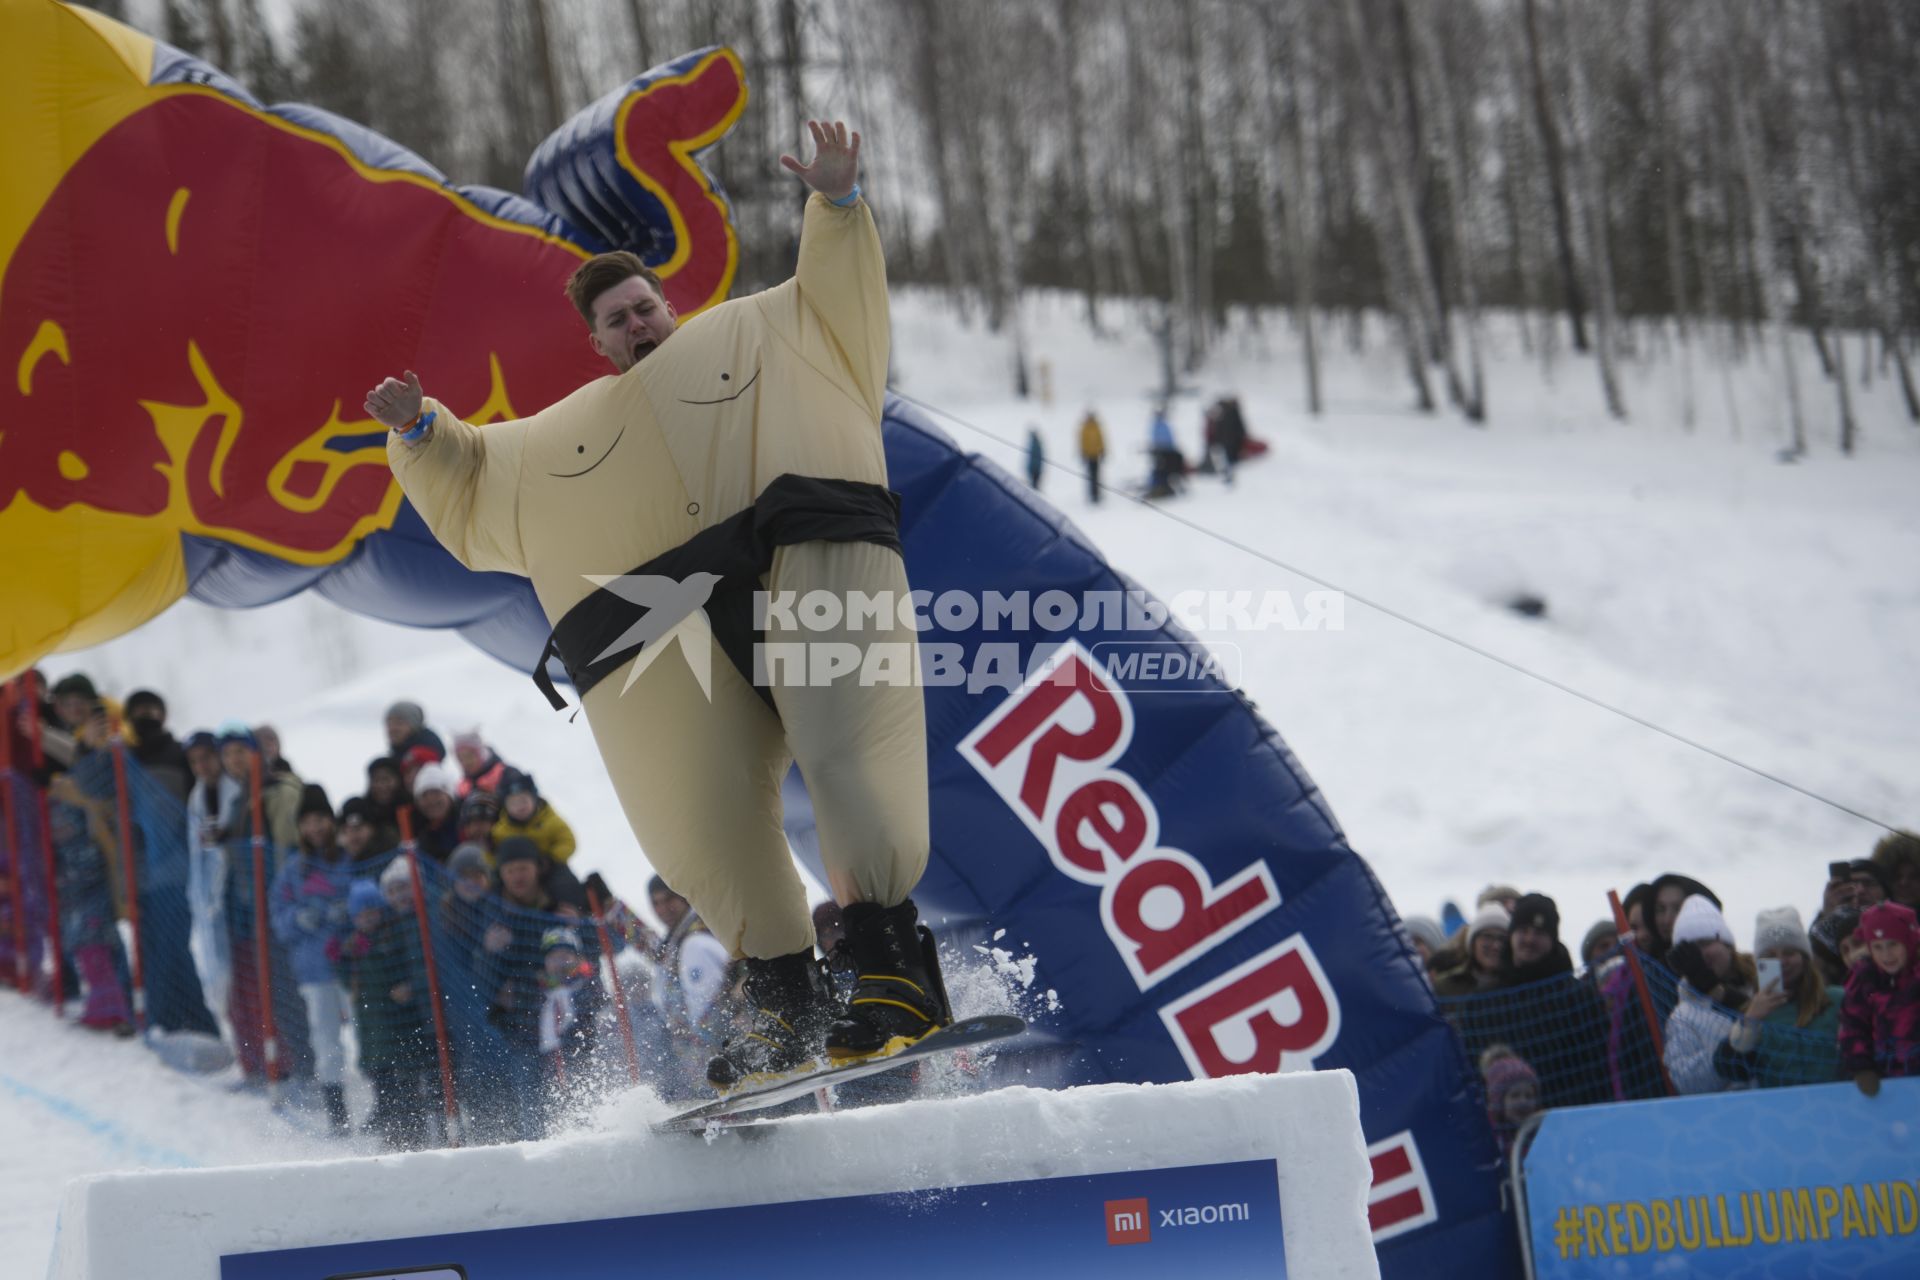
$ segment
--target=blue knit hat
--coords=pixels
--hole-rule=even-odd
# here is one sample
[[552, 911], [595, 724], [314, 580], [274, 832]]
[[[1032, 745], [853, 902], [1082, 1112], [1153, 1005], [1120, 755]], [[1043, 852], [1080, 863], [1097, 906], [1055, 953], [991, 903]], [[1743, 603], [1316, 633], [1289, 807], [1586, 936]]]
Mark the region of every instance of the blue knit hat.
[[378, 885], [372, 879], [360, 878], [351, 882], [348, 889], [347, 902], [349, 915], [356, 916], [363, 911], [371, 909], [384, 910], [385, 901]]
[[258, 741], [251, 729], [241, 721], [229, 720], [221, 725], [218, 730], [218, 740], [221, 747], [235, 741], [242, 742], [251, 750], [258, 751]]

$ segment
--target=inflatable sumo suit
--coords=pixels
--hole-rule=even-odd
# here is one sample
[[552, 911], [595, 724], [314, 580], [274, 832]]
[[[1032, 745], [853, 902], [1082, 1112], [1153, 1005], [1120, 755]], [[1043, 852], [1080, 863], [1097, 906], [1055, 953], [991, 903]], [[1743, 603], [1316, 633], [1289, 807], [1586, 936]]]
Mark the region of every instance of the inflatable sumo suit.
[[[769, 610], [764, 641], [852, 645], [866, 659], [907, 654], [907, 668], [883, 661], [888, 678], [863, 680], [855, 669], [828, 683], [754, 679], [752, 593], [873, 593], [898, 604], [908, 591], [879, 429], [890, 346], [885, 267], [877, 230], [864, 200], [840, 209], [816, 192], [807, 203], [796, 275], [781, 286], [701, 312], [626, 373], [600, 378], [534, 416], [475, 429], [429, 398], [432, 429], [415, 445], [389, 437], [392, 472], [439, 541], [467, 567], [526, 575], [555, 629], [550, 645], [571, 676], [629, 822], [650, 861], [734, 954], [766, 959], [811, 949], [814, 937], [806, 896], [783, 833], [780, 787], [796, 761], [813, 799], [830, 886], [839, 900], [898, 905], [922, 876], [929, 849], [924, 715], [913, 630], [892, 611], [798, 633], [797, 611]], [[713, 588], [704, 605], [651, 645], [680, 641], [681, 655], [624, 642], [650, 610], [603, 584], [626, 574]], [[708, 646], [711, 695], [685, 654], [688, 643]]]

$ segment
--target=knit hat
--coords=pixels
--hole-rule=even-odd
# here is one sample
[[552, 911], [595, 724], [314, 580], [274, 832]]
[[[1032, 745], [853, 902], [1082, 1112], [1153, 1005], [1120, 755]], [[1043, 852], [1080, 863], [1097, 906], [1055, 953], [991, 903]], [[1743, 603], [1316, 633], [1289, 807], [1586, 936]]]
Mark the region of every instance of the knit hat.
[[1511, 931], [1512, 919], [1506, 909], [1497, 902], [1488, 902], [1480, 907], [1473, 917], [1469, 927], [1467, 938], [1469, 947], [1480, 933], [1488, 929], [1497, 929], [1504, 933]]
[[458, 846], [449, 857], [446, 870], [454, 877], [470, 874], [488, 875], [488, 866], [485, 852], [480, 845], [473, 843], [465, 843]]
[[146, 689], [140, 689], [130, 694], [123, 705], [127, 715], [131, 718], [144, 708], [150, 708], [158, 713], [164, 718], [166, 711], [166, 705], [163, 698], [156, 692]]
[[516, 768], [508, 768], [503, 773], [500, 784], [500, 796], [502, 800], [517, 794], [526, 794], [538, 798], [538, 792], [533, 777], [528, 773]]
[[1538, 1074], [1525, 1060], [1510, 1051], [1501, 1053], [1496, 1050], [1489, 1053], [1490, 1060], [1483, 1065], [1482, 1072], [1488, 1098], [1489, 1112], [1497, 1118], [1503, 1115], [1507, 1093], [1517, 1085], [1528, 1084], [1538, 1087]]
[[1704, 895], [1692, 894], [1684, 901], [1673, 926], [1672, 941], [1676, 946], [1686, 942], [1720, 941], [1731, 947], [1734, 943], [1733, 935], [1720, 909]]
[[1920, 922], [1912, 909], [1900, 904], [1888, 902], [1867, 909], [1861, 913], [1859, 935], [1865, 942], [1888, 940], [1900, 942], [1907, 948], [1910, 965], [1920, 960]]
[[369, 824], [373, 822], [373, 812], [371, 803], [363, 796], [355, 796], [349, 798], [341, 807], [339, 814], [339, 821], [342, 827], [356, 820]]
[[1476, 899], [1476, 907], [1482, 907], [1491, 902], [1502, 902], [1507, 899], [1518, 899], [1523, 896], [1520, 890], [1509, 885], [1493, 884], [1483, 889]]
[[577, 954], [582, 950], [579, 934], [573, 929], [568, 927], [552, 927], [543, 932], [541, 947], [543, 956], [556, 949], [563, 947], [570, 948]]
[[400, 777], [402, 771], [399, 762], [390, 755], [382, 755], [375, 758], [368, 763], [366, 770], [369, 780], [376, 772], [390, 772], [396, 779]]
[[1594, 924], [1583, 937], [1580, 948], [1580, 953], [1583, 960], [1597, 944], [1604, 942], [1609, 950], [1615, 945], [1619, 930], [1613, 920], [1603, 920]]
[[532, 840], [522, 836], [514, 836], [501, 841], [495, 851], [495, 859], [496, 865], [503, 868], [507, 863], [520, 860], [539, 861], [542, 856], [538, 847]]
[[91, 701], [98, 698], [98, 693], [90, 678], [81, 673], [75, 672], [64, 677], [53, 685], [50, 692], [52, 697], [59, 698], [71, 695], [78, 695]]
[[409, 859], [403, 856], [393, 858], [379, 876], [379, 888], [384, 891], [396, 885], [405, 885], [410, 888], [412, 881], [412, 867]]
[[197, 730], [190, 734], [183, 745], [186, 750], [204, 748], [218, 751], [219, 741], [212, 732], [204, 730]]
[[1850, 863], [1851, 874], [1868, 876], [1876, 881], [1883, 895], [1890, 894], [1891, 887], [1887, 870], [1870, 858], [1857, 858]]
[[1427, 916], [1403, 916], [1403, 923], [1409, 933], [1415, 940], [1425, 943], [1430, 953], [1444, 950], [1446, 946], [1446, 939], [1438, 923]]
[[1511, 915], [1511, 929], [1530, 928], [1542, 930], [1557, 941], [1560, 919], [1557, 906], [1551, 898], [1539, 893], [1530, 893], [1520, 898]]
[[218, 743], [221, 748], [232, 742], [240, 742], [253, 751], [258, 751], [258, 742], [252, 730], [242, 722], [235, 720], [230, 720], [221, 724], [218, 730]]
[[467, 796], [460, 808], [460, 821], [463, 825], [470, 822], [481, 821], [492, 822], [498, 818], [500, 810], [500, 802], [496, 797], [484, 791], [476, 790]]
[[457, 731], [453, 738], [453, 747], [468, 747], [476, 749], [484, 749], [485, 744], [481, 731], [477, 725]]
[[422, 728], [425, 724], [425, 714], [421, 705], [415, 702], [403, 700], [394, 703], [385, 711], [386, 719], [401, 719], [415, 728]]
[[443, 760], [443, 755], [428, 744], [419, 744], [408, 749], [401, 758], [399, 763], [403, 776], [408, 768], [418, 769]]
[[1798, 911], [1790, 905], [1761, 911], [1757, 915], [1752, 951], [1757, 957], [1775, 948], [1785, 948], [1811, 954], [1811, 943]]
[[458, 797], [460, 778], [452, 768], [439, 761], [423, 764], [413, 779], [412, 790], [416, 797], [430, 791], [438, 790], [451, 797]]
[[297, 818], [303, 818], [311, 813], [318, 813], [333, 818], [334, 810], [323, 787], [315, 783], [308, 783], [303, 786], [297, 812]]
[[379, 887], [372, 879], [360, 878], [351, 882], [348, 889], [347, 902], [349, 914], [355, 916], [366, 910], [373, 909], [384, 909], [386, 903]]

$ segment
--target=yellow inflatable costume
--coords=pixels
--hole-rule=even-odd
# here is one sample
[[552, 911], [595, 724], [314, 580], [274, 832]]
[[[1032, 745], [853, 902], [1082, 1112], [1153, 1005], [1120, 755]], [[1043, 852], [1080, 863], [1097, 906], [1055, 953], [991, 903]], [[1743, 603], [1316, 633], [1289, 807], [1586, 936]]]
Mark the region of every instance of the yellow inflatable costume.
[[[880, 595], [896, 604], [908, 595], [879, 428], [890, 349], [885, 259], [865, 201], [840, 208], [816, 192], [808, 202], [794, 279], [695, 316], [626, 373], [598, 379], [533, 417], [474, 428], [429, 398], [433, 429], [416, 445], [389, 437], [392, 471], [437, 538], [467, 567], [528, 576], [544, 608], [629, 822], [649, 859], [734, 954], [766, 959], [811, 949], [813, 923], [781, 826], [780, 784], [796, 760], [811, 794], [833, 891], [842, 902], [903, 903], [924, 870], [928, 849], [926, 747], [913, 632], [897, 615], [790, 635], [775, 609], [765, 639], [905, 651], [913, 661], [891, 681], [863, 681], [858, 669], [822, 685], [782, 678], [755, 688], [745, 607], [752, 591]], [[708, 603], [644, 650], [620, 644], [647, 612], [620, 594], [624, 584], [673, 578]], [[685, 659], [689, 642], [705, 648], [710, 664]]]

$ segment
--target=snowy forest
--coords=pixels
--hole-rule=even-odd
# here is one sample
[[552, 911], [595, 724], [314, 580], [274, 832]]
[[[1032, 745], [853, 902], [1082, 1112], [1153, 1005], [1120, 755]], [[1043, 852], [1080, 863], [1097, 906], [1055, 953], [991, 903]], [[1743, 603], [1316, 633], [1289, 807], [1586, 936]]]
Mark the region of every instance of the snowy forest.
[[1415, 404], [1482, 423], [1490, 413], [1481, 347], [1496, 311], [1532, 359], [1588, 361], [1612, 417], [1633, 414], [1632, 361], [1657, 353], [1682, 371], [1690, 426], [1695, 370], [1810, 343], [1825, 389], [1795, 382], [1796, 360], [1779, 360], [1792, 447], [1804, 450], [1802, 401], [1837, 419], [1842, 452], [1853, 447], [1850, 384], [1896, 379], [1908, 417], [1920, 424], [1914, 371], [1920, 288], [1920, 6], [1900, 0], [412, 0], [103, 0], [98, 6], [234, 73], [262, 99], [311, 101], [404, 142], [454, 179], [518, 190], [524, 161], [554, 125], [642, 69], [698, 46], [726, 42], [742, 55], [754, 96], [740, 126], [705, 159], [729, 192], [743, 237], [742, 289], [782, 279], [792, 259], [803, 193], [773, 162], [811, 116], [843, 116], [866, 134], [865, 166], [896, 282], [934, 285], [1023, 347], [1017, 298], [1023, 288], [1059, 288], [1083, 299], [1086, 324], [1141, 323], [1162, 332], [1171, 367], [1201, 370], [1234, 307], [1286, 307], [1299, 340], [1307, 411], [1320, 412], [1318, 361], [1327, 344], [1362, 342], [1366, 313], [1390, 317]]

